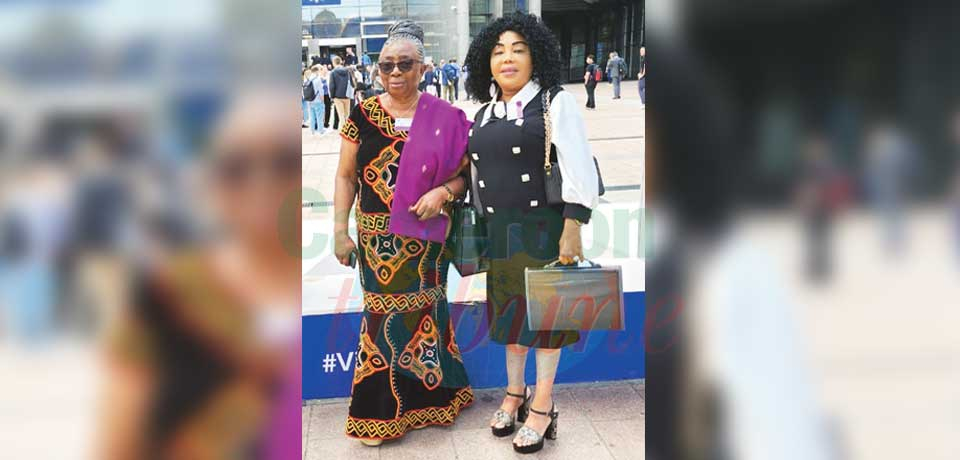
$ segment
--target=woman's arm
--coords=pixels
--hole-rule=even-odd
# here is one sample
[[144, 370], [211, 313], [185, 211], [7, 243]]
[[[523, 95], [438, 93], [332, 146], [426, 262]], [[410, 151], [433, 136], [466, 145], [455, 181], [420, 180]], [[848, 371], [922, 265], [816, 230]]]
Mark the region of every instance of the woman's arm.
[[467, 178], [463, 176], [463, 172], [469, 165], [469, 158], [464, 154], [457, 171], [443, 184], [430, 190], [423, 195], [415, 204], [410, 207], [410, 211], [418, 215], [420, 221], [431, 219], [440, 214], [443, 205], [450, 201], [450, 195], [452, 194], [454, 198], [461, 197], [465, 195], [467, 187]]
[[348, 234], [350, 210], [353, 206], [357, 192], [356, 158], [359, 148], [359, 144], [343, 138], [341, 143], [340, 156], [335, 182], [334, 205], [334, 227], [335, 255], [342, 265], [349, 265], [349, 255], [356, 247], [355, 243], [350, 238]]
[[552, 143], [557, 147], [558, 161], [563, 179], [562, 187], [564, 225], [559, 244], [559, 258], [561, 263], [568, 264], [584, 258], [580, 231], [580, 227], [589, 221], [592, 210], [599, 204], [599, 192], [597, 172], [589, 146], [584, 122], [573, 95], [565, 91], [560, 91], [551, 104], [550, 111], [552, 130]]

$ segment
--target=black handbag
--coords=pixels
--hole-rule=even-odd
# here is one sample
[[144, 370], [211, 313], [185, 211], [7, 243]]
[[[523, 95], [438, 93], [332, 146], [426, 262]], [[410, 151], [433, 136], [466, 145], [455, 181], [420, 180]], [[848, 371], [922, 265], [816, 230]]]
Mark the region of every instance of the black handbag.
[[[542, 94], [544, 126], [545, 132], [545, 145], [544, 176], [546, 196], [548, 204], [553, 205], [563, 204], [562, 191], [562, 180], [561, 173], [558, 162], [550, 162], [552, 139], [552, 126], [550, 112], [550, 105], [552, 97], [549, 96], [549, 91], [545, 90]], [[598, 193], [601, 197], [605, 191], [597, 159], [593, 158], [597, 173], [598, 181]]]
[[446, 243], [452, 252], [452, 263], [460, 275], [464, 277], [485, 272], [489, 269], [489, 258], [487, 254], [489, 244], [486, 232], [486, 224], [483, 218], [472, 204], [466, 202], [461, 198], [450, 204], [450, 219], [451, 227]]

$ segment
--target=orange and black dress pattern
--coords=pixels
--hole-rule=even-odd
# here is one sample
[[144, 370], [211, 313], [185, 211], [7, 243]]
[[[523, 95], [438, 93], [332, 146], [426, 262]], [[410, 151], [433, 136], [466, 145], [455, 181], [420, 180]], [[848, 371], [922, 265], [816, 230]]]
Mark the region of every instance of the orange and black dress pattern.
[[431, 425], [450, 425], [463, 407], [471, 404], [474, 398], [454, 335], [446, 297], [446, 281], [451, 252], [444, 244], [390, 233], [388, 229], [394, 188], [399, 162], [408, 133], [394, 129], [394, 119], [381, 105], [378, 97], [372, 97], [355, 107], [340, 132], [344, 141], [359, 143], [357, 162], [359, 193], [356, 210], [359, 255], [358, 260], [364, 305], [346, 434], [353, 438], [383, 439], [398, 438], [413, 428]]

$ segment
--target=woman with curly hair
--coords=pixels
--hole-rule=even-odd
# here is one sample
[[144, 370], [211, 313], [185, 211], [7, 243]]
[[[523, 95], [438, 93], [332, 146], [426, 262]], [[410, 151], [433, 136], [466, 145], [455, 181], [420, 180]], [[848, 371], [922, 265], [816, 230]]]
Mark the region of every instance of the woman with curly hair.
[[[487, 274], [487, 296], [491, 340], [506, 345], [507, 395], [490, 422], [494, 436], [503, 437], [514, 433], [517, 420], [525, 423], [512, 442], [517, 452], [530, 453], [541, 450], [545, 439], [556, 439], [558, 413], [551, 394], [562, 347], [579, 341], [578, 331], [531, 331], [527, 326], [524, 271], [528, 267], [541, 267], [557, 259], [567, 265], [583, 259], [580, 230], [598, 203], [598, 177], [587, 142], [585, 126], [574, 97], [560, 88], [562, 63], [557, 39], [536, 16], [517, 12], [491, 22], [473, 40], [465, 63], [471, 71], [465, 86], [471, 98], [485, 104], [477, 113], [467, 149], [473, 166], [473, 202], [486, 218], [490, 243], [491, 266]], [[546, 130], [551, 131], [550, 162], [558, 162], [563, 179], [561, 203], [548, 203], [545, 187]], [[536, 348], [537, 381], [535, 395], [531, 395], [523, 380], [528, 349]]]

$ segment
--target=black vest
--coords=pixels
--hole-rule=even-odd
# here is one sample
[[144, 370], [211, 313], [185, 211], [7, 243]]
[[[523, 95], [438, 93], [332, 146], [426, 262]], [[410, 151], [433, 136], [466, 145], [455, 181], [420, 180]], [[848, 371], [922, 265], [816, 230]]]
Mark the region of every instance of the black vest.
[[[523, 117], [513, 120], [497, 118], [495, 113], [483, 127], [479, 124], [489, 104], [484, 105], [477, 114], [469, 139], [468, 155], [477, 172], [476, 187], [483, 214], [496, 213], [497, 208], [512, 208], [526, 210], [534, 210], [547, 207], [544, 180], [544, 150], [545, 138], [542, 97], [542, 91], [523, 108]], [[556, 161], [556, 147], [551, 145], [551, 161]], [[558, 87], [550, 90], [551, 100], [562, 88]], [[517, 109], [508, 103], [507, 112]]]

